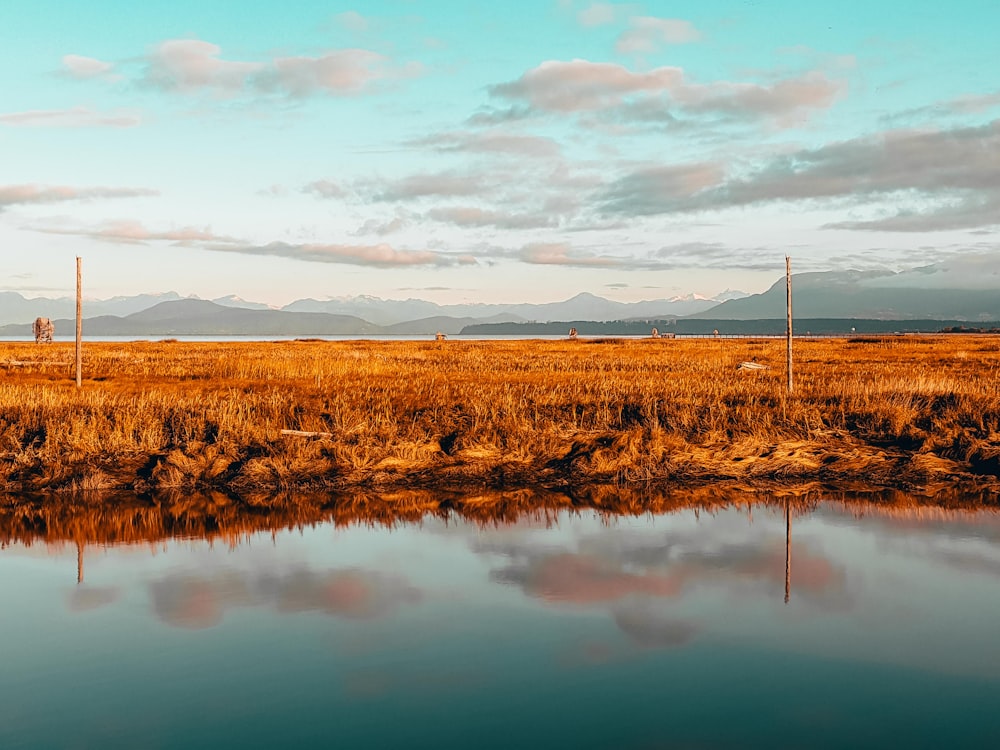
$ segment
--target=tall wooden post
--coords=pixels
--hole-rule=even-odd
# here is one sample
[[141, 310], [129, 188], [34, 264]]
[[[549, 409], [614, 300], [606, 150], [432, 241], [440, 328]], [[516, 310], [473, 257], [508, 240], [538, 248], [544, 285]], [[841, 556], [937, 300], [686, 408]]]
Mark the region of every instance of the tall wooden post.
[[75, 366], [76, 384], [78, 388], [82, 387], [82, 270], [81, 259], [78, 255], [76, 258], [76, 325], [75, 348]]
[[787, 393], [792, 394], [793, 388], [792, 329], [792, 287], [790, 263], [790, 257], [786, 256], [786, 311], [787, 317], [786, 336], [787, 342], [786, 347], [787, 377]]

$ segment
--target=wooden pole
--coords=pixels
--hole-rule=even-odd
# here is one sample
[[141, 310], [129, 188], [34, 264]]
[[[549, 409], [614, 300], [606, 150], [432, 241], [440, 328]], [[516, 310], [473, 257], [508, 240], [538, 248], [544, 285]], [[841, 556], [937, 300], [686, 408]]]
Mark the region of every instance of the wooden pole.
[[787, 368], [787, 391], [790, 395], [793, 391], [793, 369], [792, 346], [792, 286], [790, 262], [790, 257], [786, 255], [786, 304], [787, 324], [786, 328], [787, 348], [786, 356]]
[[81, 259], [78, 255], [76, 258], [76, 324], [75, 347], [75, 366], [76, 384], [78, 388], [82, 387], [82, 270]]

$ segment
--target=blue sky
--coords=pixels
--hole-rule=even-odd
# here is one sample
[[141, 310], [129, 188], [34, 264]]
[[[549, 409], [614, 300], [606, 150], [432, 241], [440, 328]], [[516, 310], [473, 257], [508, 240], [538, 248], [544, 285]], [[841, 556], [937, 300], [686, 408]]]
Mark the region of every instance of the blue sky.
[[797, 271], [913, 267], [958, 256], [996, 254], [1000, 211], [1000, 5], [990, 0], [845, 2], [823, 5], [783, 0], [620, 3], [560, 0], [495, 4], [385, 0], [381, 2], [67, 2], [4, 0], [0, 13], [0, 287], [35, 296], [70, 292], [75, 255], [83, 256], [89, 296], [171, 291], [210, 297], [232, 294], [277, 304], [308, 296], [421, 297], [438, 301], [552, 301], [586, 291], [621, 300], [765, 289], [779, 276], [787, 253]]

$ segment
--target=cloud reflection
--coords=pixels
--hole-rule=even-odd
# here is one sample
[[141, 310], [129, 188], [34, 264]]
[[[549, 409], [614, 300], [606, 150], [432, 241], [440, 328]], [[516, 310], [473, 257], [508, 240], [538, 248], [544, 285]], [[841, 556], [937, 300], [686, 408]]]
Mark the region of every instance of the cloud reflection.
[[119, 599], [121, 593], [119, 587], [96, 587], [85, 586], [75, 588], [70, 595], [68, 601], [68, 607], [71, 612], [77, 613], [89, 611], [110, 605]]
[[150, 583], [150, 590], [154, 612], [161, 621], [172, 626], [193, 629], [202, 629], [217, 626], [229, 610], [244, 607], [266, 608], [278, 613], [320, 612], [333, 616], [359, 620], [371, 620], [390, 614], [401, 606], [421, 601], [421, 592], [402, 578], [378, 572], [355, 569], [334, 570], [320, 573], [300, 568], [284, 575], [251, 576], [238, 571], [227, 571], [213, 577], [176, 575]]

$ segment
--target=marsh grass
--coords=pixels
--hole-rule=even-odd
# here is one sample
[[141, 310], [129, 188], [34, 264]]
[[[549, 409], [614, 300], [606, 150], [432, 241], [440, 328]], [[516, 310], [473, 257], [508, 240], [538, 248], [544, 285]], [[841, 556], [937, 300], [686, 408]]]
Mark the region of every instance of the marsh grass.
[[[0, 344], [0, 489], [86, 492], [119, 488], [147, 492], [167, 488], [185, 491], [322, 490], [353, 488], [562, 487], [589, 483], [626, 485], [725, 482], [777, 485], [811, 481], [928, 489], [970, 480], [993, 487], [1000, 469], [1000, 345], [990, 336], [872, 338], [796, 342], [796, 392], [786, 396], [783, 375], [784, 342], [773, 340], [652, 340], [449, 342], [298, 341], [267, 343], [92, 343], [85, 347], [84, 388], [76, 390], [69, 371], [70, 345]], [[308, 439], [281, 436], [282, 429], [330, 433], [332, 438]], [[764, 371], [737, 371], [738, 362], [753, 359], [772, 366]]]

